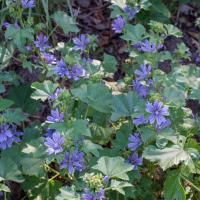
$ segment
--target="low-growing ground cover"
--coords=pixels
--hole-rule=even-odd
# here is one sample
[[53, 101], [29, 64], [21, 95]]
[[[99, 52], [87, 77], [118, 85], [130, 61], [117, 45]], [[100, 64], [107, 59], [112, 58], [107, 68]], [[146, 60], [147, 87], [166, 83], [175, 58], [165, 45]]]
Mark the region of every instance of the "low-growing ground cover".
[[169, 2], [164, 0], [113, 0], [109, 1], [99, 0], [0, 0], [1, 25], [0, 40], [0, 192], [0, 199], [23, 200], [28, 199], [55, 200], [155, 200], [163, 199], [172, 200], [200, 199], [200, 156], [199, 152], [200, 130], [200, 67], [200, 1], [174, 0]]

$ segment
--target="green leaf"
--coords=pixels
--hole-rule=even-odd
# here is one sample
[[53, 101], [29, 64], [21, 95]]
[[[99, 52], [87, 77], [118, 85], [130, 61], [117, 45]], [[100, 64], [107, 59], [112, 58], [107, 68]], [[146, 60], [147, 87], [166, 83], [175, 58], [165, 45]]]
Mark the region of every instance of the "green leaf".
[[34, 100], [30, 98], [31, 95], [33, 91], [33, 89], [31, 89], [30, 85], [25, 85], [21, 86], [13, 87], [8, 91], [8, 98], [13, 101], [16, 107], [20, 107], [24, 112], [33, 114], [34, 113], [38, 112], [40, 108], [40, 102]]
[[112, 73], [116, 71], [116, 68], [117, 62], [115, 58], [115, 57], [105, 53], [104, 55], [103, 66], [106, 72], [112, 72]]
[[0, 69], [2, 69], [6, 67], [7, 67], [8, 63], [9, 64], [13, 54], [14, 48], [12, 46], [8, 47], [5, 46], [8, 46], [2, 43], [0, 47]]
[[190, 96], [189, 94], [189, 98], [194, 99], [200, 100], [200, 89], [196, 89], [192, 90]]
[[5, 86], [4, 85], [0, 83], [0, 94], [5, 92]]
[[125, 195], [125, 191], [122, 189], [129, 187], [133, 187], [133, 185], [127, 182], [124, 182], [115, 180], [111, 180], [111, 182], [110, 189], [113, 190], [117, 191], [123, 195]]
[[8, 180], [21, 183], [22, 181], [23, 183], [24, 179], [22, 176], [21, 172], [18, 168], [18, 167], [14, 161], [13, 161], [9, 158], [1, 158], [0, 161], [0, 181], [4, 180]]
[[79, 33], [79, 30], [76, 24], [76, 22], [74, 18], [69, 16], [70, 15], [66, 15], [68, 14], [62, 11], [56, 11], [58, 12], [54, 13], [53, 18], [54, 20], [57, 24], [59, 26], [63, 29], [64, 33], [67, 34], [71, 32], [77, 33], [78, 31]]
[[51, 95], [52, 95], [57, 87], [57, 84], [54, 83], [49, 80], [46, 80], [42, 83], [36, 82], [32, 83], [31, 87], [37, 91], [35, 91], [32, 93], [31, 98], [38, 100], [40, 99], [40, 100], [44, 101]]
[[125, 32], [121, 38], [127, 41], [131, 41], [134, 44], [139, 41], [143, 40], [146, 36], [147, 38], [147, 34], [145, 29], [143, 25], [139, 24], [135, 25], [127, 24], [125, 27]]
[[141, 135], [142, 140], [144, 144], [146, 144], [155, 140], [156, 138], [156, 134], [157, 134], [154, 129], [153, 129], [149, 127], [140, 127], [138, 130]]
[[175, 26], [171, 24], [164, 24], [164, 27], [166, 30], [165, 34], [168, 35], [178, 37], [182, 37], [182, 32], [179, 30], [181, 29], [179, 29]]
[[164, 194], [165, 200], [186, 200], [186, 197], [184, 189], [182, 185], [181, 186], [180, 176], [180, 172], [178, 171], [173, 171], [167, 174], [166, 182], [165, 180], [164, 184]]
[[81, 200], [80, 195], [76, 194], [74, 186], [70, 187], [64, 187], [60, 189], [60, 193], [61, 192], [56, 198], [56, 200]]
[[165, 170], [175, 165], [177, 165], [182, 162], [192, 168], [194, 168], [193, 166], [189, 166], [194, 164], [192, 163], [191, 162], [191, 158], [188, 152], [184, 150], [182, 146], [180, 145], [172, 145], [171, 147], [167, 147], [163, 149], [157, 149], [156, 147], [152, 146], [150, 146], [146, 147], [143, 153], [143, 157], [153, 162], [158, 162], [158, 163], [163, 170]]
[[105, 175], [109, 176], [111, 178], [118, 178], [124, 180], [129, 180], [129, 178], [127, 174], [127, 172], [132, 170], [133, 168], [133, 166], [125, 162], [125, 160], [121, 157], [111, 157], [103, 156], [98, 160], [97, 165], [93, 166], [92, 168], [100, 171]]
[[29, 40], [33, 41], [34, 40], [33, 33], [34, 35], [34, 30], [31, 28], [23, 28], [23, 29], [21, 28], [17, 29], [14, 25], [10, 25], [7, 30], [5, 34], [5, 38], [8, 40], [12, 40], [13, 43], [19, 50], [24, 51], [25, 51], [25, 45], [27, 40]]
[[0, 111], [4, 111], [5, 110], [14, 104], [14, 102], [8, 99], [0, 99]]
[[44, 170], [44, 159], [42, 158], [36, 158], [32, 157], [28, 156], [30, 157], [25, 157], [21, 159], [20, 164], [21, 162], [23, 174], [25, 174], [31, 176], [36, 176], [40, 177], [43, 176], [45, 171]]
[[5, 122], [10, 123], [14, 123], [19, 124], [27, 119], [27, 118], [24, 114], [20, 108], [16, 108], [18, 109], [8, 109], [5, 111], [6, 112], [2, 114], [3, 119], [4, 117]]
[[83, 151], [86, 153], [92, 153], [94, 156], [99, 157], [99, 150], [103, 150], [103, 149], [100, 145], [96, 144], [89, 140], [84, 140], [83, 143]]
[[112, 96], [109, 90], [106, 86], [102, 84], [94, 83], [95, 84], [90, 84], [88, 85], [84, 84], [79, 87], [80, 88], [72, 89], [71, 91], [74, 96], [85, 103], [86, 103], [94, 109], [100, 112], [105, 113], [110, 113], [111, 109], [110, 110], [110, 105], [112, 100]]
[[171, 81], [171, 84], [165, 87], [163, 91], [163, 94], [167, 101], [177, 105], [180, 106], [184, 106], [185, 104], [186, 93], [184, 88], [179, 85], [178, 85], [174, 83], [173, 85]]
[[142, 109], [145, 108], [144, 103], [135, 92], [130, 92], [127, 94], [122, 94], [114, 96], [113, 99], [112, 107], [113, 111], [112, 113], [111, 120], [116, 121], [121, 117], [129, 117], [136, 113], [135, 111], [137, 110], [137, 111]]
[[85, 136], [91, 137], [91, 133], [89, 128], [88, 127], [88, 122], [87, 120], [77, 119], [77, 120], [73, 122], [72, 127], [73, 128], [70, 128], [67, 132], [67, 136], [68, 136], [74, 139], [77, 139], [84, 135]]
[[11, 192], [8, 186], [4, 185], [5, 184], [0, 183], [0, 191], [7, 192]]

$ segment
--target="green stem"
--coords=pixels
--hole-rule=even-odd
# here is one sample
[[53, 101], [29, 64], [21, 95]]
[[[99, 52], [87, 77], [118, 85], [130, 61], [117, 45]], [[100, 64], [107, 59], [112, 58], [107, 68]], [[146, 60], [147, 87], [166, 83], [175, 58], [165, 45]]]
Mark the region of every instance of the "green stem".
[[188, 184], [199, 192], [200, 192], [200, 188], [193, 184], [192, 182], [182, 175], [181, 174], [181, 178], [185, 180]]

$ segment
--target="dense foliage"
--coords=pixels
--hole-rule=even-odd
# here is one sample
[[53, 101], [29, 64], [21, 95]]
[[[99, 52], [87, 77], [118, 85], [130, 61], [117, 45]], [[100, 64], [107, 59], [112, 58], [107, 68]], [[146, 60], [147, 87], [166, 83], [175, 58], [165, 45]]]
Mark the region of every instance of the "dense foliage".
[[[126, 56], [123, 62], [103, 49], [99, 43], [98, 34], [87, 34], [76, 19], [79, 14], [79, 9], [75, 9], [72, 3], [81, 2], [85, 5], [88, 1], [79, 1], [61, 0], [57, 1], [39, 0], [0, 0], [1, 5], [0, 70], [0, 173], [0, 189], [2, 198], [7, 199], [97, 200], [150, 199], [180, 200], [193, 199], [200, 199], [200, 157], [199, 150], [200, 116], [185, 105], [188, 99], [200, 100], [200, 49], [196, 51], [195, 62], [191, 60], [190, 50], [184, 42], [180, 42], [172, 52], [166, 48], [165, 42], [168, 37], [182, 38], [183, 32], [171, 23], [172, 12], [176, 12], [174, 7], [187, 1], [171, 1], [170, 5], [160, 0], [140, 0], [134, 1], [116, 0], [108, 1], [110, 14], [110, 30], [115, 38], [122, 42], [121, 50]], [[170, 62], [170, 69], [161, 68], [160, 63]], [[197, 19], [197, 29], [200, 24]]]

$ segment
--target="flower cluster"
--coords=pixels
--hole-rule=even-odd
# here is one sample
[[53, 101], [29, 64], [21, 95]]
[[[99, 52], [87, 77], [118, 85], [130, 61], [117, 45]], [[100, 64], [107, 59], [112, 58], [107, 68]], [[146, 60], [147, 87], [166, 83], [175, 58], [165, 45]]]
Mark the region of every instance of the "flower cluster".
[[63, 147], [62, 146], [64, 143], [64, 137], [57, 132], [53, 132], [52, 135], [47, 136], [45, 139], [44, 145], [48, 148], [47, 151], [49, 155], [53, 154], [57, 154], [63, 151]]
[[116, 33], [122, 33], [122, 32], [124, 28], [126, 23], [123, 17], [120, 16], [114, 20], [112, 24], [112, 30]]
[[4, 124], [0, 126], [0, 149], [4, 150], [11, 147], [12, 146], [14, 142], [19, 142], [21, 141], [20, 136], [24, 135], [23, 134], [23, 132], [19, 132], [16, 130], [16, 126], [15, 125], [9, 126], [8, 124]]
[[30, 8], [34, 8], [35, 6], [35, 0], [21, 0], [22, 7], [25, 9]]
[[104, 189], [100, 189], [99, 191], [94, 194], [90, 191], [87, 189], [86, 188], [82, 196], [83, 200], [105, 200], [106, 199], [105, 196], [105, 190]]
[[86, 75], [86, 70], [81, 66], [77, 65], [77, 64], [73, 66], [70, 68], [67, 67], [66, 63], [62, 60], [60, 60], [57, 64], [55, 68], [54, 67], [54, 72], [60, 76], [62, 78], [66, 77], [67, 78], [73, 80], [79, 80], [79, 78], [87, 76]]
[[46, 36], [42, 33], [41, 33], [36, 37], [36, 41], [35, 39], [34, 43], [36, 47], [37, 48], [41, 51], [39, 52], [43, 52], [47, 49], [51, 47], [50, 46], [48, 43], [48, 37]]
[[59, 112], [59, 111], [57, 108], [56, 110], [52, 110], [51, 113], [51, 115], [47, 117], [46, 123], [53, 123], [64, 122], [64, 114]]
[[139, 8], [133, 9], [129, 6], [127, 6], [129, 5], [125, 6], [124, 11], [128, 16], [129, 21], [130, 20], [132, 20], [136, 17], [137, 13], [141, 10]]
[[133, 88], [138, 94], [141, 98], [146, 98], [148, 96], [149, 92], [149, 91], [153, 86], [153, 82], [151, 78], [150, 80], [152, 67], [148, 64], [144, 64], [140, 66], [140, 70], [136, 70], [135, 72], [136, 78], [132, 83], [133, 83]]
[[80, 36], [73, 39], [74, 47], [73, 49], [76, 51], [80, 51], [78, 50], [85, 51], [87, 47], [87, 46], [90, 42], [90, 39], [86, 36], [88, 35], [82, 34]]
[[68, 170], [69, 174], [74, 174], [76, 170], [77, 171], [80, 172], [84, 170], [85, 168], [84, 157], [84, 153], [82, 152], [77, 151], [79, 150], [74, 150], [72, 153], [68, 152], [65, 155], [65, 157], [60, 166], [61, 170], [62, 169], [66, 168]]
[[152, 43], [148, 40], [146, 38], [146, 40], [138, 42], [132, 46], [134, 47], [134, 48], [141, 52], [153, 53], [157, 52], [161, 47], [162, 49], [162, 45], [156, 46], [156, 44]]
[[61, 88], [57, 88], [55, 92], [51, 95], [48, 97], [48, 99], [53, 100], [57, 99], [61, 94], [62, 93], [62, 89]]
[[139, 133], [135, 133], [135, 134], [130, 135], [128, 139], [129, 140], [128, 147], [132, 152], [132, 155], [128, 158], [128, 162], [134, 166], [134, 168], [132, 169], [137, 170], [138, 168], [138, 166], [142, 165], [142, 158], [138, 156], [138, 154], [139, 153], [135, 152], [142, 143], [142, 141]]

